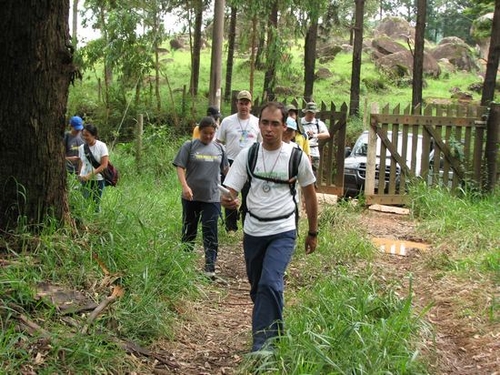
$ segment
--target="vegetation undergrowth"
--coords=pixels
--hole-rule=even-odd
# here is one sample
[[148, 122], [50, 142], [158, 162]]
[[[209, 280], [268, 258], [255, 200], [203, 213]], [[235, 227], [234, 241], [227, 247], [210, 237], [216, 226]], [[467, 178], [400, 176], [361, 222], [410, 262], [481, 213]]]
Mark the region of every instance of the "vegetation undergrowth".
[[[137, 166], [128, 145], [119, 145], [111, 152], [111, 158], [122, 174], [118, 188], [107, 187], [104, 192], [100, 213], [95, 213], [95, 207], [83, 198], [79, 186], [73, 176], [68, 176], [70, 204], [77, 229], [59, 228], [48, 220], [45, 230], [37, 237], [22, 232], [8, 243], [1, 244], [6, 250], [5, 265], [0, 268], [0, 292], [2, 296], [0, 310], [0, 361], [6, 373], [25, 373], [32, 370], [38, 373], [109, 373], [111, 368], [116, 373], [125, 373], [138, 369], [131, 357], [123, 355], [123, 343], [129, 341], [145, 347], [159, 337], [171, 337], [171, 330], [178, 306], [182, 300], [192, 298], [203, 280], [196, 266], [197, 255], [184, 250], [179, 240], [181, 211], [176, 177], [171, 162], [179, 142], [154, 133], [146, 134], [147, 161]], [[86, 302], [97, 304], [110, 297], [115, 290], [123, 290], [123, 294], [94, 321], [89, 321], [89, 311], [66, 315], [60, 308], [65, 302], [57, 302], [57, 295], [66, 294], [66, 303], [71, 303], [75, 292], [86, 296]], [[40, 327], [28, 332], [19, 331], [29, 320]], [[55, 289], [59, 294], [49, 293]]]
[[419, 356], [419, 339], [423, 333], [428, 331], [422, 317], [427, 311], [416, 312], [412, 306], [412, 293], [411, 288], [401, 298], [392, 285], [386, 287], [376, 278], [370, 264], [374, 258], [375, 248], [359, 226], [359, 216], [363, 208], [346, 200], [333, 207], [323, 207], [320, 218], [321, 242], [316, 254], [307, 258], [298, 247], [291, 269], [296, 262], [300, 263], [300, 276], [294, 274], [287, 282], [286, 331], [282, 338], [276, 342], [277, 354], [256, 362], [253, 358], [245, 362], [243, 369], [249, 373], [282, 374], [372, 374], [376, 373], [427, 374], [426, 361]]
[[412, 211], [415, 218], [419, 220], [422, 233], [434, 243], [442, 244], [439, 257], [446, 256], [448, 260], [446, 267], [465, 275], [472, 271], [486, 273], [491, 278], [500, 281], [500, 219], [498, 215], [500, 196], [499, 191], [489, 194], [479, 194], [474, 190], [463, 189], [460, 194], [450, 194], [448, 190], [444, 188], [428, 189], [424, 184], [413, 187], [411, 192], [412, 200]]

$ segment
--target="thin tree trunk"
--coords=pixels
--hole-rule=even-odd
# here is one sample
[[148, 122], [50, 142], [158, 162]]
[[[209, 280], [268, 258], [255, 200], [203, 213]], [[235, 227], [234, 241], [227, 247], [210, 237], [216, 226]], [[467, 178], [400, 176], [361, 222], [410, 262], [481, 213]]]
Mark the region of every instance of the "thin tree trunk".
[[221, 100], [222, 61], [222, 49], [224, 29], [224, 12], [225, 0], [219, 0], [215, 2], [214, 9], [213, 35], [212, 40], [211, 68], [210, 75], [209, 102], [210, 105], [214, 105], [220, 108]]
[[412, 97], [412, 105], [414, 111], [420, 103], [422, 104], [423, 74], [424, 48], [424, 40], [427, 4], [427, 0], [417, 0], [417, 20], [415, 32], [415, 49], [413, 63], [413, 74]]
[[252, 26], [251, 47], [250, 68], [249, 86], [249, 90], [252, 94], [253, 92], [254, 81], [255, 69], [255, 54], [256, 46], [257, 24], [257, 15], [253, 15], [255, 16], [252, 19]]
[[350, 115], [359, 116], [360, 96], [360, 90], [361, 60], [362, 54], [363, 32], [364, 8], [365, 0], [355, 0], [355, 22], [354, 33], [355, 37], [354, 39], [353, 54], [350, 97]]
[[276, 45], [275, 47], [276, 40], [278, 17], [278, 3], [279, 2], [275, 1], [272, 6], [268, 21], [268, 29], [266, 65], [267, 67], [264, 79], [264, 84], [263, 89], [265, 94], [264, 95], [269, 101], [273, 101], [275, 99], [274, 90], [277, 60], [280, 57], [275, 53], [276, 49]]
[[304, 54], [304, 80], [305, 84], [304, 91], [304, 97], [306, 101], [311, 101], [313, 92], [314, 84], [315, 65], [316, 57], [316, 44], [318, 28], [318, 20], [314, 18], [311, 23], [306, 35], [305, 39]]
[[193, 40], [193, 47], [191, 52], [192, 60], [191, 73], [190, 90], [192, 96], [197, 96], [198, 92], [199, 76], [200, 66], [201, 44], [201, 32], [203, 16], [203, 4], [202, 0], [194, 1], [195, 20]]
[[489, 106], [492, 101], [493, 102], [496, 83], [497, 73], [499, 65], [500, 51], [500, 0], [496, 0], [492, 26], [491, 36], [485, 77], [482, 94], [481, 103], [484, 106]]
[[74, 47], [76, 47], [78, 41], [77, 37], [78, 25], [78, 6], [79, 0], [73, 0], [72, 7], [72, 43]]
[[235, 46], [236, 32], [237, 8], [232, 5], [231, 10], [229, 28], [228, 43], [228, 47], [226, 67], [226, 78], [224, 94], [224, 99], [226, 102], [230, 100], [231, 94], [234, 57]]
[[0, 60], [0, 127], [2, 136], [0, 138], [0, 231], [4, 233], [15, 228], [34, 231], [42, 228], [45, 221], [52, 217], [59, 221], [69, 221], [64, 152], [62, 137], [68, 122], [65, 118], [69, 84], [74, 74], [71, 52], [72, 48], [69, 33], [69, 0], [40, 0], [36, 2], [16, 2], [3, 8], [4, 18], [0, 26], [0, 47], [6, 57]]

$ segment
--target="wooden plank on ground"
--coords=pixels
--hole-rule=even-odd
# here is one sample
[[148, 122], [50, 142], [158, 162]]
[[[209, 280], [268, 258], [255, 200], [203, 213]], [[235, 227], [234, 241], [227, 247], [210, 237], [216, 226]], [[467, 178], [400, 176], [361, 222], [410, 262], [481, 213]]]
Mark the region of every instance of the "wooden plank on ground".
[[409, 215], [410, 212], [409, 209], [400, 207], [383, 205], [379, 204], [374, 204], [368, 207], [371, 210], [382, 212], [399, 214], [400, 215]]

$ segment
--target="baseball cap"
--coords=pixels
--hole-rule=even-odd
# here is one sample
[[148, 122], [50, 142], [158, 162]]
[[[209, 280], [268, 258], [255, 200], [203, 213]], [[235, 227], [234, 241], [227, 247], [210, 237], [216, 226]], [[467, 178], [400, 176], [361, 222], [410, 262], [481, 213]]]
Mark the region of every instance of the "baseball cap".
[[286, 111], [288, 112], [293, 111], [297, 113], [298, 111], [298, 109], [292, 104], [290, 104], [286, 106]]
[[222, 117], [222, 115], [218, 107], [214, 106], [209, 106], [207, 110], [207, 115], [210, 116], [211, 116], [216, 119]]
[[245, 99], [250, 101], [251, 102], [252, 100], [252, 96], [250, 92], [246, 90], [243, 90], [239, 92], [237, 96], [237, 100], [243, 100]]
[[308, 102], [306, 105], [306, 107], [301, 111], [304, 113], [310, 112], [315, 113], [317, 113], [318, 112], [316, 103], [312, 102]]
[[77, 116], [73, 116], [70, 120], [70, 125], [76, 130], [82, 130], [83, 128], [83, 121], [81, 117]]
[[297, 129], [297, 124], [296, 120], [291, 117], [288, 117], [286, 121], [287, 127], [288, 129], [292, 129], [296, 131]]

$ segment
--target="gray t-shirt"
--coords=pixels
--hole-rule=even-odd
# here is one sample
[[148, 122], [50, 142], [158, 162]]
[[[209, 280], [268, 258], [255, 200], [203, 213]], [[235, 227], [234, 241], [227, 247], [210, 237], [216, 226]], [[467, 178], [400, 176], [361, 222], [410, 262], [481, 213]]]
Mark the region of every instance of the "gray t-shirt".
[[220, 202], [220, 195], [218, 185], [221, 181], [221, 174], [226, 167], [228, 167], [228, 162], [224, 146], [215, 142], [211, 142], [205, 145], [198, 139], [185, 142], [177, 154], [173, 162], [174, 166], [186, 169], [186, 180], [193, 193], [193, 200], [204, 202]]

